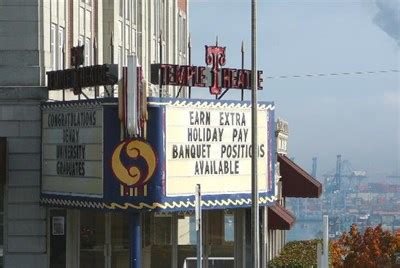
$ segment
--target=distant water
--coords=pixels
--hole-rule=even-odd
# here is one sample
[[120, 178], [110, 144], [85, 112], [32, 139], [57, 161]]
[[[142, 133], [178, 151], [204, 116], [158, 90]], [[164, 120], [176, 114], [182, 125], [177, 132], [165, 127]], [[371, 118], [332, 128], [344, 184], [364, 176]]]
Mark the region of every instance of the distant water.
[[309, 240], [318, 238], [322, 238], [322, 221], [318, 222], [314, 221], [297, 221], [292, 228], [292, 229], [287, 232], [287, 241], [302, 240]]

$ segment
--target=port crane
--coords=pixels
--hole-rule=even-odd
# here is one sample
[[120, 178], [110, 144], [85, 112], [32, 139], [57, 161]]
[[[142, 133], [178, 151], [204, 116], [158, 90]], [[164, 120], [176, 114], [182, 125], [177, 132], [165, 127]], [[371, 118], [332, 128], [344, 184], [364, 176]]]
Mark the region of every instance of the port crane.
[[[329, 194], [330, 193], [334, 193], [338, 191], [349, 190], [354, 190], [354, 184], [361, 179], [368, 177], [365, 171], [355, 171], [351, 164], [348, 160], [342, 160], [342, 156], [339, 154], [336, 159], [336, 166], [335, 171], [324, 174], [324, 180], [325, 192]], [[349, 179], [345, 181], [342, 180], [345, 178]]]

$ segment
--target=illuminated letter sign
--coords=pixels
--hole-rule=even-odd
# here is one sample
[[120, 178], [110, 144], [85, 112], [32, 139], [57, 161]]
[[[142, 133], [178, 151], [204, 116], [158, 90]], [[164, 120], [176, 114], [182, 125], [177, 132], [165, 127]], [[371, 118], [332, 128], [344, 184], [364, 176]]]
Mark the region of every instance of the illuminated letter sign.
[[102, 65], [97, 65], [84, 67], [80, 67], [75, 69], [69, 69], [53, 71], [47, 72], [48, 82], [48, 90], [52, 90], [65, 89], [73, 88], [75, 94], [80, 94], [81, 88], [88, 87], [104, 85], [112, 85], [117, 83], [118, 79], [118, 65], [114, 64], [104, 64]]
[[[211, 95], [221, 95], [221, 88], [232, 89], [251, 89], [251, 70], [243, 69], [220, 68], [226, 64], [225, 47], [213, 46], [205, 46], [205, 61], [206, 65], [211, 67], [167, 64], [151, 64], [151, 83], [158, 85], [168, 85], [184, 87], [209, 87]], [[262, 76], [263, 72], [259, 70], [257, 73], [257, 85], [259, 90], [261, 90], [263, 81]]]
[[218, 83], [219, 81], [218, 76], [220, 71], [219, 66], [224, 66], [226, 61], [225, 58], [225, 47], [211, 46], [205, 46], [206, 53], [205, 57], [205, 61], [207, 65], [212, 65], [212, 85], [210, 88], [210, 93], [215, 95], [219, 95], [221, 92], [221, 88]]

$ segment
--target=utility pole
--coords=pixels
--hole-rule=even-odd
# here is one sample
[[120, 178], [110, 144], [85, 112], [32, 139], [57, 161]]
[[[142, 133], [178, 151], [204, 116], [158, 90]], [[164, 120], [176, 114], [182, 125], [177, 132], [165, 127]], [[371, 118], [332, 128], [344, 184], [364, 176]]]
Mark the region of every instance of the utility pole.
[[329, 222], [328, 215], [323, 215], [323, 248], [322, 263], [322, 267], [325, 268], [329, 267]]
[[251, 74], [252, 90], [252, 108], [251, 112], [252, 118], [252, 147], [251, 170], [252, 205], [251, 230], [251, 238], [252, 244], [251, 248], [252, 256], [252, 268], [259, 268], [259, 200], [257, 174], [258, 171], [257, 166], [257, 162], [258, 158], [257, 155], [258, 151], [257, 140], [257, 79], [256, 48], [257, 46], [256, 29], [256, 0], [252, 0], [251, 5], [251, 58], [252, 70]]
[[203, 267], [203, 263], [202, 261], [203, 257], [202, 242], [202, 220], [201, 199], [201, 188], [200, 184], [196, 184], [195, 201], [195, 215], [196, 223], [197, 243], [197, 268], [201, 268]]

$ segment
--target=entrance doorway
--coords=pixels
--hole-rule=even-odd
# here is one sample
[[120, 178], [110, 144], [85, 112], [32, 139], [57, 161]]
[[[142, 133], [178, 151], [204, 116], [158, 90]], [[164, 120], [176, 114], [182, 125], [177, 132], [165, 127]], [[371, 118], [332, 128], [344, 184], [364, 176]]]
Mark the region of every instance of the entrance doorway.
[[[196, 239], [195, 216], [191, 213], [173, 213], [165, 214], [153, 213], [144, 215], [144, 228], [143, 233], [145, 238], [143, 246], [143, 267], [158, 268], [167, 268], [174, 267], [178, 268], [195, 267], [196, 253]], [[203, 241], [204, 247], [203, 252], [207, 268], [223, 268], [234, 267], [234, 215], [232, 211], [216, 210], [212, 211], [203, 211]]]
[[[80, 267], [119, 268], [129, 267], [130, 255], [128, 213], [108, 213], [92, 210], [74, 210], [72, 214], [70, 210], [66, 217], [67, 227], [67, 268]], [[196, 237], [194, 213], [160, 213], [148, 212], [142, 214], [142, 267], [149, 268], [175, 268], [192, 267], [196, 257]], [[225, 210], [203, 211], [203, 240], [204, 248], [203, 252], [205, 256], [207, 268], [218, 268], [233, 267], [235, 256], [235, 214], [231, 211]], [[76, 260], [76, 263], [68, 263], [68, 260]]]
[[93, 211], [81, 211], [80, 216], [80, 249], [79, 253], [80, 267], [89, 267], [110, 268], [129, 267], [129, 236], [128, 219], [125, 213], [105, 213]]

